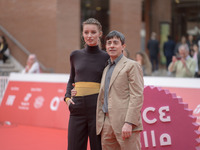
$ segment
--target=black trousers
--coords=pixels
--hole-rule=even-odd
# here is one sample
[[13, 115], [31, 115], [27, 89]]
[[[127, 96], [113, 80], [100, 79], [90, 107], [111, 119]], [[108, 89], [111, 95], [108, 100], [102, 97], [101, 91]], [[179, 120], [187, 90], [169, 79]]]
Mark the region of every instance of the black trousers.
[[[150, 60], [152, 65], [152, 71], [154, 71], [158, 70], [158, 57], [156, 56], [150, 56]], [[155, 64], [154, 65], [154, 63], [155, 63]]]
[[89, 135], [90, 146], [91, 150], [101, 150], [101, 137], [98, 135], [96, 135], [96, 107], [98, 94], [93, 94], [95, 95], [73, 97], [73, 100], [75, 104], [70, 104], [69, 108], [70, 112], [70, 116], [68, 130], [68, 150], [87, 150], [88, 137]]

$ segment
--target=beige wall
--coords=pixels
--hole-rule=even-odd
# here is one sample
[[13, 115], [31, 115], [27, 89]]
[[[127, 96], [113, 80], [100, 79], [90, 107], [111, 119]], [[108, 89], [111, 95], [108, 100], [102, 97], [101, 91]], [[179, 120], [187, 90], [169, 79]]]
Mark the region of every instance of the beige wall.
[[151, 19], [150, 23], [151, 21], [150, 27], [151, 25], [151, 31], [153, 31], [157, 33], [159, 36], [160, 32], [160, 23], [162, 22], [166, 22], [171, 23], [171, 0], [167, 0], [163, 1], [159, 0], [152, 0], [151, 3], [151, 10], [150, 10], [152, 14], [150, 15], [152, 15]]
[[[28, 0], [0, 0], [0, 24], [27, 49], [32, 53], [34, 53], [38, 56], [38, 60], [48, 68], [53, 68], [55, 72], [63, 73], [65, 72], [69, 72], [69, 61], [68, 59], [70, 51], [71, 51], [80, 47], [80, 30], [79, 32], [80, 24], [80, 6], [79, 1], [69, 0]], [[23, 54], [10, 40], [8, 40], [12, 55], [23, 65], [26, 63], [27, 55]]]
[[[14, 0], [10, 1], [4, 0], [0, 0], [0, 11], [1, 9], [0, 17], [0, 21], [1, 25], [23, 45], [27, 49], [32, 53], [36, 54], [41, 63], [49, 65], [47, 67], [55, 68], [55, 64], [52, 61], [54, 57], [52, 54], [56, 48], [55, 38], [56, 39], [55, 35], [56, 31], [56, 0], [28, 0], [30, 1], [22, 0]], [[17, 56], [18, 51], [11, 47], [11, 52], [15, 58]], [[25, 61], [20, 61], [24, 59], [18, 58], [16, 59], [23, 65], [25, 65]]]
[[56, 64], [56, 68], [57, 72], [65, 73], [69, 73], [70, 71], [70, 64], [69, 57], [71, 52], [76, 49], [80, 49], [80, 35], [81, 37], [80, 30], [80, 1], [78, 0], [58, 0], [57, 5], [57, 48], [56, 57], [57, 61]]
[[141, 46], [140, 40], [141, 20], [141, 8], [142, 0], [128, 0], [124, 1], [120, 0], [110, 0], [110, 30], [117, 30], [121, 32], [125, 35], [126, 40], [126, 44], [127, 48], [130, 53], [130, 57], [133, 58], [134, 58], [136, 52], [139, 51], [140, 51], [140, 44]]

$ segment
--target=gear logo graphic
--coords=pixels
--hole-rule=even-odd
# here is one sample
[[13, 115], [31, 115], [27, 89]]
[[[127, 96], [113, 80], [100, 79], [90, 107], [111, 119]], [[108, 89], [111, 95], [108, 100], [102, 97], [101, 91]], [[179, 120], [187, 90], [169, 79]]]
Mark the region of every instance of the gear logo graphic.
[[200, 133], [198, 130], [199, 126], [196, 122], [196, 118], [192, 114], [192, 110], [188, 109], [188, 105], [183, 102], [181, 97], [177, 97], [175, 93], [170, 93], [170, 91], [157, 87], [150, 86], [146, 86], [144, 90], [144, 102], [142, 110], [143, 125], [144, 129], [141, 133], [141, 138], [142, 150], [196, 150], [200, 150], [200, 141], [199, 137]]

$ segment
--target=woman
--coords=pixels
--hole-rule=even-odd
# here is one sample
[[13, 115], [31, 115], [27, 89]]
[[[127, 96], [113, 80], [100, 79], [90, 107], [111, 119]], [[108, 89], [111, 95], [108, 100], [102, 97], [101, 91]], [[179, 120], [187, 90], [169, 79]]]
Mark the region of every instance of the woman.
[[137, 52], [136, 55], [136, 61], [142, 66], [143, 70], [143, 75], [146, 76], [151, 76], [152, 74], [152, 66], [148, 57], [144, 52]]
[[[80, 50], [76, 50], [71, 53], [70, 58], [71, 68], [70, 77], [68, 82], [67, 89], [64, 100], [69, 107], [70, 112], [70, 116], [68, 130], [68, 150], [87, 150], [87, 141], [89, 136], [91, 150], [101, 150], [101, 144], [100, 137], [96, 135], [96, 106], [99, 89], [102, 75], [106, 63], [109, 58], [107, 53], [99, 49], [100, 43], [100, 38], [102, 35], [102, 26], [95, 18], [90, 18], [83, 23], [83, 37], [86, 44], [85, 48]], [[73, 83], [75, 83], [76, 96], [71, 99], [71, 91], [73, 88]]]

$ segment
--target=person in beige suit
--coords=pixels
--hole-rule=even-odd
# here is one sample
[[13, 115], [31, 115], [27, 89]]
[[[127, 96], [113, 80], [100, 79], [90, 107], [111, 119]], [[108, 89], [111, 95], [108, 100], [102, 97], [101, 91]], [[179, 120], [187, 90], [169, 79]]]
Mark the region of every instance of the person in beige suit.
[[98, 98], [97, 104], [96, 121], [97, 135], [101, 134], [101, 141], [103, 150], [141, 150], [140, 137], [140, 132], [143, 128], [142, 123], [141, 113], [141, 109], [143, 104], [143, 91], [144, 87], [143, 78], [143, 74], [141, 66], [135, 61], [127, 58], [123, 56], [122, 52], [125, 48], [125, 38], [123, 34], [117, 31], [111, 31], [106, 37], [106, 50], [110, 57], [108, 65], [104, 70], [101, 82], [100, 88], [100, 92]]

